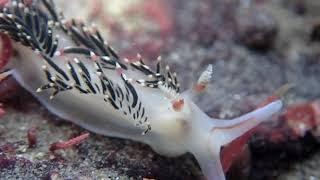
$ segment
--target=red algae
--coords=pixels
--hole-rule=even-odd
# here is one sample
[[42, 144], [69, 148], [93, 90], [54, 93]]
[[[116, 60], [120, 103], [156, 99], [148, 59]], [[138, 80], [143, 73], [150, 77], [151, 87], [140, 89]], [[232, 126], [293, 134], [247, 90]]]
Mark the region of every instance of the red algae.
[[148, 0], [143, 3], [143, 9], [146, 15], [152, 18], [159, 26], [160, 31], [161, 35], [165, 37], [166, 36], [173, 32], [174, 27], [174, 23], [172, 19], [172, 14], [167, 4], [166, 5], [166, 1], [160, 0]]
[[0, 68], [4, 67], [7, 64], [13, 53], [12, 45], [10, 40], [8, 36], [4, 34], [1, 33], [0, 35], [1, 43], [0, 50], [1, 48], [0, 55]]
[[307, 103], [294, 105], [287, 108], [287, 112], [283, 115], [285, 120], [290, 128], [292, 129], [295, 135], [300, 137], [305, 136], [306, 132], [315, 130], [320, 124], [320, 102], [318, 101], [315, 101]]
[[63, 149], [67, 149], [79, 144], [86, 140], [89, 136], [89, 133], [85, 133], [69, 140], [62, 142], [58, 142], [51, 144], [50, 148], [48, 149], [52, 152], [56, 151], [57, 150]]
[[0, 0], [0, 7], [2, 7], [6, 5], [9, 1], [10, 0]]
[[242, 158], [242, 154], [246, 153], [247, 150], [248, 152], [248, 148], [246, 145], [248, 141], [252, 135], [254, 131], [255, 130], [252, 130], [246, 133], [242, 136], [231, 142], [231, 143], [224, 147], [223, 148], [220, 154], [221, 156], [221, 161], [224, 171], [224, 172], [228, 172], [228, 171], [236, 160], [240, 158], [240, 159]]
[[0, 158], [0, 169], [2, 169], [9, 168], [9, 167], [14, 165], [15, 163], [15, 159], [9, 158], [6, 157], [1, 155]]
[[38, 140], [37, 135], [37, 129], [33, 127], [34, 128], [30, 128], [27, 132], [27, 138], [29, 146], [29, 148], [31, 148], [35, 147], [37, 143], [37, 138]]

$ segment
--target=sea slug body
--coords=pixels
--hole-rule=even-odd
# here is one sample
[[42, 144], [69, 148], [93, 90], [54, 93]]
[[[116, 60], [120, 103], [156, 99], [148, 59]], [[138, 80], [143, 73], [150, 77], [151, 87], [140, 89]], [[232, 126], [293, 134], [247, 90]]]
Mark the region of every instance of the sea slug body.
[[227, 120], [221, 120], [210, 118], [193, 103], [192, 98], [206, 89], [212, 75], [212, 69], [211, 65], [204, 71], [192, 89], [181, 93], [176, 73], [171, 72], [169, 66], [162, 67], [161, 57], [157, 61], [154, 70], [145, 64], [140, 56], [135, 63], [120, 59], [117, 54], [102, 37], [96, 27], [89, 27], [79, 20], [66, 20], [61, 13], [57, 13], [52, 0], [39, 0], [28, 4], [21, 0], [13, 0], [1, 8], [0, 19], [0, 31], [10, 37], [15, 51], [15, 55], [2, 70], [2, 75], [11, 75], [26, 89], [30, 92], [45, 106], [53, 113], [65, 119], [81, 126], [93, 132], [109, 136], [130, 139], [148, 144], [158, 153], [169, 156], [177, 156], [189, 152], [195, 156], [205, 176], [210, 180], [221, 180], [225, 179], [220, 160], [220, 150], [222, 146], [229, 143], [267, 119], [282, 108], [282, 102], [278, 100], [238, 118]]

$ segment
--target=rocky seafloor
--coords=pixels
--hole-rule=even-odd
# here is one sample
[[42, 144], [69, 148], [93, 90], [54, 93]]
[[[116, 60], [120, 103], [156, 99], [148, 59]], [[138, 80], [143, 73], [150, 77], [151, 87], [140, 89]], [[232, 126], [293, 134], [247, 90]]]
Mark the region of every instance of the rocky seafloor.
[[[290, 83], [295, 85], [285, 96], [285, 105], [308, 102], [320, 99], [320, 1], [308, 0], [189, 0], [151, 0], [146, 6], [142, 0], [95, 1], [73, 0], [68, 1], [56, 0], [57, 6], [65, 12], [67, 17], [81, 17], [97, 24], [103, 31], [105, 36], [120, 54], [130, 56], [134, 53], [139, 53], [148, 59], [153, 59], [159, 55], [176, 70], [183, 89], [189, 88], [208, 63], [214, 66], [214, 78], [205, 94], [198, 98], [196, 103], [213, 117], [226, 118], [234, 117], [249, 111], [284, 84]], [[148, 146], [132, 141], [106, 137], [92, 133], [89, 138], [77, 146], [54, 154], [48, 150], [51, 144], [61, 140], [67, 140], [87, 131], [80, 127], [63, 121], [49, 112], [24, 90], [18, 90], [20, 92], [7, 99], [4, 105], [7, 112], [0, 120], [0, 179], [141, 179], [145, 178], [156, 179], [199, 179], [203, 178], [196, 162], [190, 154], [175, 158], [169, 158], [158, 155]], [[250, 179], [254, 180], [271, 179], [287, 180], [304, 179], [320, 179], [320, 144], [316, 135], [306, 132], [304, 136], [279, 143], [271, 143], [264, 138], [254, 135], [249, 144], [251, 160], [229, 172], [228, 179]], [[28, 148], [27, 132], [32, 128], [36, 129], [37, 142], [35, 147]], [[125, 8], [127, 12], [121, 13]]]

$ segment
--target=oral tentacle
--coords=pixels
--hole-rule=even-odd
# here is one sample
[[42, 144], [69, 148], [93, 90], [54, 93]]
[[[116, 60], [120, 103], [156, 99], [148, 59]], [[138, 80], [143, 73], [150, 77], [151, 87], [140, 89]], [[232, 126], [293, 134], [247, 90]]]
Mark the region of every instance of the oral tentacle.
[[229, 143], [242, 135], [257, 126], [261, 123], [265, 121], [271, 120], [271, 116], [280, 111], [283, 105], [281, 100], [277, 100], [277, 101], [271, 103], [252, 112], [246, 114], [234, 119], [230, 120], [221, 120], [217, 121], [216, 126], [212, 128], [211, 132], [211, 136], [218, 137], [220, 142], [219, 144], [224, 145]]

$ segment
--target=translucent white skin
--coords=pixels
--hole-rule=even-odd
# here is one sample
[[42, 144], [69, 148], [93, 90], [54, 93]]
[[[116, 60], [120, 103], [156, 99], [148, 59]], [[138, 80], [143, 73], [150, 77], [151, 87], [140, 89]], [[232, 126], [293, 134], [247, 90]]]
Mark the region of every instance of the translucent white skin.
[[[158, 89], [142, 87], [137, 84], [133, 84], [138, 94], [140, 100], [146, 108], [146, 112], [152, 129], [148, 134], [142, 136], [143, 128], [135, 126], [134, 121], [128, 119], [103, 100], [104, 96], [97, 94], [88, 95], [79, 93], [76, 89], [58, 93], [54, 99], [50, 100], [51, 90], [46, 90], [37, 94], [35, 90], [48, 82], [41, 67], [46, 64], [41, 57], [28, 48], [13, 42], [17, 54], [6, 67], [12, 69], [12, 74], [15, 79], [53, 113], [62, 118], [72, 122], [84, 128], [96, 133], [108, 136], [129, 139], [142, 142], [148, 144], [157, 152], [163, 155], [172, 156], [177, 156], [189, 152], [195, 156], [199, 163], [204, 174], [208, 180], [221, 180], [225, 179], [224, 173], [220, 161], [220, 148], [235, 139], [264, 121], [269, 120], [272, 115], [280, 111], [283, 103], [279, 100], [271, 103], [252, 112], [235, 119], [227, 120], [220, 120], [210, 118], [193, 103], [189, 93], [182, 93], [179, 97], [184, 99], [184, 105], [181, 111], [175, 111], [172, 106], [172, 99], [168, 98], [165, 93]], [[54, 34], [60, 34], [59, 49], [67, 46], [74, 45], [69, 37], [58, 31], [54, 31]], [[91, 61], [82, 57], [78, 57], [86, 66], [89, 70], [93, 80], [99, 80], [96, 74]], [[112, 70], [104, 70], [104, 72], [113, 82], [124, 85], [118, 73]], [[62, 69], [67, 71], [65, 64], [67, 59], [72, 60], [73, 57], [60, 56], [52, 59]], [[138, 72], [131, 69], [123, 72], [128, 78], [138, 79], [143, 76]]]

